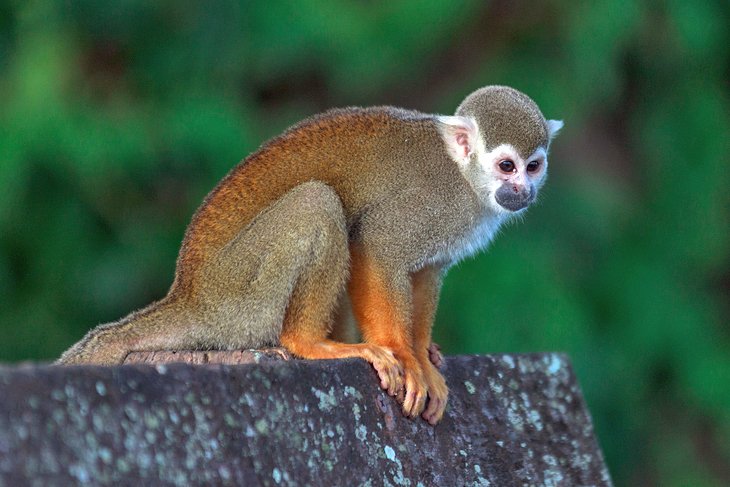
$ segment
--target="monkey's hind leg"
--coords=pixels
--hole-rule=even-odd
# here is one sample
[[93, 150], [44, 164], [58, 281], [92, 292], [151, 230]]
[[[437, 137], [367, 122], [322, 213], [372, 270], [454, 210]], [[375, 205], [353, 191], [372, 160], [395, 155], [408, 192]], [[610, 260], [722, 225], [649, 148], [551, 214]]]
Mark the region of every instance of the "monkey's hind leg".
[[258, 247], [268, 248], [265, 261], [277, 264], [270, 270], [259, 271], [257, 279], [261, 284], [249, 289], [249, 296], [261, 294], [255, 288], [261, 288], [269, 298], [263, 305], [281, 314], [280, 343], [295, 355], [309, 359], [330, 359], [352, 357], [360, 357], [371, 363], [379, 374], [381, 387], [394, 396], [402, 385], [400, 364], [391, 351], [383, 347], [367, 344], [345, 344], [329, 339], [336, 306], [345, 289], [349, 271], [349, 258], [348, 239], [345, 218], [341, 202], [335, 191], [322, 182], [306, 182], [291, 190], [255, 219], [242, 241], [256, 241]]

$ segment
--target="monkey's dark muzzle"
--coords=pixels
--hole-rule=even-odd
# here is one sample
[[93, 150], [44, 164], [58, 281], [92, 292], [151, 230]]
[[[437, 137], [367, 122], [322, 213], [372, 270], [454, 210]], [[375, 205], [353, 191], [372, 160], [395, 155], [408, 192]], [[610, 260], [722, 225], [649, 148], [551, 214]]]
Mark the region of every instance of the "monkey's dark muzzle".
[[495, 192], [495, 198], [498, 204], [510, 211], [518, 211], [527, 207], [535, 199], [535, 194], [534, 187], [519, 186], [512, 184], [504, 184]]

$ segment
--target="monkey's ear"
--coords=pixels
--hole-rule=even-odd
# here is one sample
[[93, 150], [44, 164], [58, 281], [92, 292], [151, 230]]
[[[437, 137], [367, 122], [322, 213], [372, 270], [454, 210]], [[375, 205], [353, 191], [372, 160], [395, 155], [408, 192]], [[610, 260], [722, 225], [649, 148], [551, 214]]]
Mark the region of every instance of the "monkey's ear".
[[563, 121], [559, 120], [547, 120], [548, 130], [548, 139], [551, 140], [557, 135], [564, 125]]
[[461, 116], [438, 116], [437, 120], [439, 128], [446, 144], [447, 150], [449, 154], [454, 160], [461, 164], [467, 164], [471, 155], [476, 151], [476, 146], [478, 138], [478, 129], [474, 120], [470, 118]]

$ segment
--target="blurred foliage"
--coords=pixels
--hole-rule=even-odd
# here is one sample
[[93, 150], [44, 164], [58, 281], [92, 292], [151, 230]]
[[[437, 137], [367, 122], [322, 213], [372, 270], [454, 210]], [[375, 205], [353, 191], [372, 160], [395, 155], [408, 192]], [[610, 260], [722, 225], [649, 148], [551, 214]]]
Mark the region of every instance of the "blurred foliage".
[[550, 181], [524, 222], [507, 227], [488, 252], [453, 269], [446, 282], [435, 332], [449, 354], [564, 350], [571, 355], [617, 485], [712, 486], [730, 485], [730, 173], [726, 159], [730, 147], [730, 9], [724, 0], [702, 2], [617, 0], [524, 2], [460, 0], [205, 2], [120, 0], [109, 2], [0, 1], [0, 331], [0, 360], [53, 359], [96, 323], [114, 320], [164, 294], [172, 279], [177, 251], [187, 220], [208, 190], [242, 157], [298, 119], [333, 106], [390, 104], [450, 114], [464, 95], [485, 84], [510, 84], [532, 95], [548, 117], [565, 119], [567, 125], [553, 147]]

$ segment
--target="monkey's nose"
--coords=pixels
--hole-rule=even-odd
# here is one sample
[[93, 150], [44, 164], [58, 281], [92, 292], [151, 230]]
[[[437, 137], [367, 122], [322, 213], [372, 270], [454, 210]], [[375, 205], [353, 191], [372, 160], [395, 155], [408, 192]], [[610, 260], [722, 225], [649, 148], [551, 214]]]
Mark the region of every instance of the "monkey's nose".
[[495, 198], [498, 204], [510, 211], [518, 211], [527, 207], [531, 202], [534, 197], [532, 189], [522, 185], [505, 183], [495, 192]]

